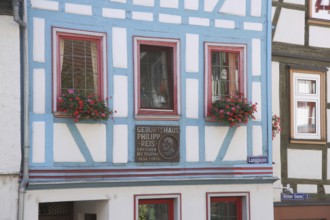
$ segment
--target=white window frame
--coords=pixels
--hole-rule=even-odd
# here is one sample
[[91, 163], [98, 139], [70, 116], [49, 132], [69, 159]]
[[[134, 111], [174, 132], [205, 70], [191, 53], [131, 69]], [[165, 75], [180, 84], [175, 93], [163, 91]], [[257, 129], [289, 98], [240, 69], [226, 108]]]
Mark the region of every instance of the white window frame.
[[[308, 74], [304, 73], [294, 72], [293, 75], [293, 98], [292, 102], [293, 118], [293, 128], [294, 138], [297, 139], [321, 139], [321, 127], [320, 123], [321, 117], [320, 118], [321, 112], [321, 103], [320, 105], [321, 99], [320, 77], [320, 75], [316, 74]], [[314, 133], [299, 133], [297, 127], [297, 103], [300, 101], [311, 102], [315, 102], [316, 108], [316, 115], [315, 113], [316, 119], [316, 132]], [[312, 80], [316, 82], [316, 89], [315, 94], [302, 94], [298, 93], [297, 88], [297, 84], [298, 80]]]
[[53, 29], [52, 27], [52, 52], [53, 58], [52, 56], [53, 68], [53, 83], [52, 81], [53, 89], [53, 99], [52, 108], [54, 113], [57, 112], [57, 108], [58, 90], [57, 92], [59, 82], [57, 77], [58, 71], [57, 67], [58, 68], [57, 64], [58, 60], [58, 53], [59, 51], [57, 50], [58, 46], [58, 34], [63, 33], [70, 35], [70, 34], [75, 35], [79, 35], [95, 37], [100, 37], [101, 39], [100, 48], [102, 55], [101, 61], [102, 63], [102, 75], [103, 79], [102, 83], [103, 89], [101, 92], [101, 96], [106, 97], [107, 97], [107, 64], [106, 59], [107, 61], [106, 44], [107, 46], [106, 39], [106, 33], [88, 31], [80, 30], [65, 29], [63, 28], [54, 27]]

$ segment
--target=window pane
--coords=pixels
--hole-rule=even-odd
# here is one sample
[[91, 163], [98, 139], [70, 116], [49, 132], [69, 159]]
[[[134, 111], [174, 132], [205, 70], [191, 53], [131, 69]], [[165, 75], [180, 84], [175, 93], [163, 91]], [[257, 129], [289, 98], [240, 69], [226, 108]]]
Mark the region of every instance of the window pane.
[[297, 93], [304, 94], [316, 94], [316, 81], [314, 80], [308, 80], [298, 79], [297, 84]]
[[140, 104], [141, 108], [150, 109], [173, 109], [174, 104], [173, 103], [173, 48], [160, 46], [141, 45], [140, 48]]
[[219, 100], [222, 98], [228, 97], [236, 95], [239, 95], [239, 67], [238, 69], [239, 63], [239, 53], [214, 51], [211, 53], [212, 65], [212, 102]]
[[297, 107], [296, 124], [298, 133], [316, 133], [316, 103], [314, 102], [297, 101]]
[[236, 202], [234, 201], [225, 201], [219, 202], [215, 201], [211, 201], [211, 220], [238, 220], [238, 218], [236, 214], [237, 213], [236, 208]]
[[169, 209], [168, 204], [139, 204], [139, 220], [169, 220]]
[[82, 40], [60, 39], [60, 55], [61, 81], [61, 88], [63, 92], [69, 89], [73, 89], [76, 91], [81, 92], [87, 95], [91, 94], [96, 95], [98, 94], [98, 63], [97, 42], [86, 40]]

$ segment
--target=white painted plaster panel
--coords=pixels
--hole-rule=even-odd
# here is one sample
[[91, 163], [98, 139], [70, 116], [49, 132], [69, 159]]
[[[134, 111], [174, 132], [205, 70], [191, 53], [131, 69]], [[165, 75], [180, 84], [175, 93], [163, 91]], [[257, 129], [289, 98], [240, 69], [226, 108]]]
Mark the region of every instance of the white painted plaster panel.
[[252, 103], [257, 103], [257, 112], [254, 113], [255, 118], [256, 121], [260, 121], [261, 119], [262, 108], [261, 95], [261, 83], [259, 82], [253, 82], [252, 85]]
[[297, 184], [297, 193], [317, 193], [317, 185], [301, 184]]
[[186, 34], [186, 72], [198, 72], [199, 70], [199, 35], [193, 34]]
[[55, 1], [43, 0], [31, 0], [31, 7], [34, 8], [46, 10], [58, 11], [59, 9], [59, 2]]
[[126, 0], [111, 0], [111, 2], [117, 2], [122, 3], [126, 3]]
[[261, 74], [261, 40], [259, 39], [252, 39], [252, 75], [260, 76]]
[[285, 3], [289, 3], [296, 4], [304, 5], [305, 4], [305, 0], [284, 0]]
[[18, 201], [18, 194], [19, 184], [20, 180], [18, 175], [14, 176], [15, 175], [0, 175], [0, 206], [1, 220], [13, 220], [17, 219]]
[[98, 162], [106, 162], [106, 128], [105, 124], [101, 124], [97, 123], [93, 124], [84, 124], [80, 123], [76, 125], [82, 137], [85, 142], [88, 149], [92, 157], [93, 161]]
[[68, 13], [75, 14], [86, 15], [91, 16], [92, 14], [92, 6], [88, 5], [79, 4], [65, 3], [65, 12]]
[[113, 106], [113, 110], [117, 112], [115, 114], [114, 112], [114, 117], [127, 117], [128, 115], [128, 81], [127, 76], [114, 76], [114, 87]]
[[210, 24], [210, 20], [206, 18], [193, 17], [189, 17], [189, 24], [192, 25], [205, 26], [209, 26]]
[[273, 114], [277, 114], [278, 115], [280, 114], [279, 105], [279, 62], [272, 62], [272, 66], [271, 64], [272, 70], [272, 110]]
[[247, 158], [247, 130], [246, 126], [239, 126], [241, 127], [237, 127], [233, 137], [230, 143], [227, 151], [223, 160], [226, 161], [231, 161], [244, 160], [244, 162]]
[[243, 22], [243, 28], [246, 30], [258, 31], [262, 31], [263, 27], [262, 28], [262, 23], [248, 22]]
[[330, 48], [330, 42], [329, 38], [330, 34], [330, 28], [326, 27], [310, 26], [309, 33], [309, 45], [312, 46], [324, 48]]
[[[330, 152], [328, 149], [327, 154], [327, 180], [330, 180]], [[328, 111], [328, 119], [329, 117], [330, 110], [326, 110]], [[329, 143], [329, 139], [328, 137], [328, 141]], [[329, 119], [328, 120], [329, 122]], [[328, 135], [329, 137], [329, 134]]]
[[45, 70], [43, 69], [34, 69], [33, 74], [33, 112], [37, 114], [44, 114], [45, 112]]
[[263, 1], [261, 0], [251, 0], [251, 16], [258, 17], [260, 17], [261, 16], [262, 6]]
[[198, 119], [198, 109], [199, 105], [198, 94], [199, 90], [198, 84], [198, 80], [196, 79], [187, 79], [186, 82], [186, 117], [189, 118], [193, 118]]
[[246, 0], [234, 0], [236, 1], [230, 0], [225, 0], [220, 10], [218, 11], [225, 14], [229, 14], [241, 16], [245, 16], [246, 14]]
[[41, 18], [35, 18], [37, 17], [33, 18], [33, 61], [40, 62], [45, 62], [45, 20]]
[[230, 20], [216, 19], [215, 20], [215, 27], [222, 28], [234, 29], [235, 27], [235, 21]]
[[189, 162], [198, 162], [199, 160], [199, 127], [197, 126], [187, 126], [186, 129], [186, 161]]
[[[0, 159], [0, 174], [17, 174], [20, 172], [21, 154], [21, 104], [20, 85], [21, 81], [20, 72], [20, 64], [19, 60], [20, 56], [20, 33], [19, 25], [13, 20], [13, 16], [8, 16], [2, 15], [0, 18], [0, 28], [3, 32], [0, 35], [0, 100]], [[2, 209], [6, 214], [0, 216], [0, 218], [6, 216], [10, 211], [1, 208], [7, 207], [8, 203], [3, 206], [0, 205], [0, 212]], [[1, 205], [1, 201], [8, 202], [0, 194], [0, 203]], [[11, 220], [16, 218], [7, 218]]]
[[55, 123], [54, 126], [53, 144], [54, 162], [85, 162], [85, 160], [78, 147], [66, 124], [62, 123]]
[[219, 0], [204, 0], [204, 10], [208, 12], [212, 12], [214, 9]]
[[137, 5], [148, 6], [154, 6], [154, 0], [133, 0], [133, 4]]
[[114, 125], [113, 128], [113, 163], [127, 163], [128, 159], [128, 126], [126, 125]]
[[324, 185], [325, 193], [328, 194], [330, 193], [330, 185]]
[[164, 14], [159, 14], [159, 21], [165, 23], [180, 24], [181, 24], [182, 20], [181, 16], [176, 15]]
[[[327, 109], [327, 128], [330, 128], [330, 109]], [[330, 142], [330, 132], [327, 132], [327, 142]]]
[[178, 8], [179, 6], [179, 0], [160, 0], [160, 7], [169, 8]]
[[252, 126], [253, 135], [252, 138], [253, 150], [253, 154], [254, 156], [263, 155], [262, 146], [262, 139], [263, 131], [261, 126], [259, 126], [255, 125], [257, 126]]
[[120, 9], [104, 8], [102, 10], [102, 16], [104, 17], [113, 18], [124, 19], [126, 18], [126, 14], [125, 10]]
[[312, 150], [302, 150], [288, 149], [288, 159], [287, 157], [288, 165], [288, 177], [291, 178], [317, 179], [321, 179], [322, 177], [322, 151]]
[[32, 125], [32, 162], [35, 163], [41, 163], [45, 162], [45, 139], [46, 141], [45, 132], [45, 122], [33, 122]]
[[113, 66], [119, 68], [127, 68], [127, 32], [126, 28], [113, 27], [112, 30], [112, 48]]
[[274, 41], [293, 44], [302, 45], [304, 44], [304, 40], [305, 18], [305, 12], [303, 11], [294, 10], [282, 8], [278, 23], [276, 29], [275, 35], [274, 37]]
[[[330, 100], [330, 89], [327, 89], [327, 101], [329, 104]], [[330, 86], [330, 77], [326, 77], [327, 79], [327, 83], [326, 87], [329, 88]], [[327, 76], [329, 76], [330, 74], [330, 67], [328, 67]]]
[[229, 129], [228, 127], [216, 126], [206, 126], [205, 129], [205, 160], [208, 161], [215, 161], [218, 155], [224, 140], [227, 134]]
[[139, 12], [133, 11], [132, 14], [132, 19], [136, 20], [147, 21], [153, 21], [153, 15], [152, 13], [144, 12]]
[[199, 0], [184, 0], [184, 8], [190, 10], [198, 10], [199, 4]]
[[273, 22], [275, 11], [276, 11], [276, 7], [272, 7], [272, 20]]
[[[206, 207], [206, 200], [205, 195], [209, 192], [217, 192], [222, 196], [249, 196], [247, 199], [247, 210], [249, 218], [243, 219], [256, 220], [268, 220], [273, 219], [273, 199], [272, 194], [273, 188], [271, 183], [266, 184], [210, 184], [188, 185], [175, 185], [153, 186], [143, 187], [139, 186], [127, 187], [119, 187], [85, 188], [63, 189], [31, 190], [27, 191], [25, 198], [24, 219], [33, 220], [38, 218], [38, 207], [39, 203], [64, 201], [75, 201], [78, 205], [78, 209], [82, 208], [81, 204], [95, 202], [92, 207], [98, 206], [96, 215], [100, 217], [100, 212], [104, 211], [108, 213], [108, 217], [104, 218], [100, 218], [100, 220], [110, 219], [119, 220], [127, 220], [134, 219], [134, 195], [155, 195], [163, 198], [168, 197], [180, 199], [178, 202], [182, 217], [176, 219], [191, 220], [200, 220], [205, 219]], [[121, 207], [126, 207], [125, 212]], [[172, 193], [178, 193], [175, 195]]]

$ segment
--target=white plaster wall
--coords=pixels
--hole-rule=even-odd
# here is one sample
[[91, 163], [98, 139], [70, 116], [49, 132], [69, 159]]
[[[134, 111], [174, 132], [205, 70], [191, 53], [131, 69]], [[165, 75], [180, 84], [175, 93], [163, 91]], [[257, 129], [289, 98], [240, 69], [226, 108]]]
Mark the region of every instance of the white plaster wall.
[[186, 129], [186, 161], [189, 162], [198, 162], [199, 160], [199, 127], [197, 126], [187, 126]]
[[198, 119], [198, 110], [199, 104], [198, 95], [199, 89], [198, 84], [198, 80], [196, 79], [187, 79], [186, 82], [186, 116], [187, 118], [191, 118]]
[[205, 160], [208, 161], [215, 161], [215, 160], [217, 157], [222, 145], [225, 138], [228, 132], [229, 128], [226, 126], [227, 127], [217, 126], [206, 126], [205, 129]]
[[178, 8], [179, 4], [179, 0], [160, 0], [160, 7], [171, 8]]
[[218, 0], [204, 0], [204, 10], [208, 12], [212, 12], [213, 11], [215, 7], [218, 2]]
[[45, 0], [31, 0], [31, 7], [34, 8], [46, 10], [57, 11], [59, 10], [59, 2], [55, 1]]
[[256, 17], [260, 17], [261, 15], [262, 7], [262, 3], [265, 1], [259, 0], [251, 0], [251, 15]]
[[[280, 116], [279, 95], [279, 62], [272, 62], [272, 109], [272, 113], [277, 115]], [[281, 177], [281, 170], [280, 139], [280, 135], [278, 134], [272, 142], [272, 147], [273, 151], [272, 154], [273, 156], [272, 161], [276, 163], [273, 166], [273, 172], [275, 177]], [[281, 190], [274, 190], [274, 201], [279, 201], [281, 200], [280, 196]], [[280, 179], [273, 184], [276, 186], [280, 185]]]
[[184, 0], [184, 8], [190, 10], [198, 10], [199, 2], [199, 0]]
[[[71, 201], [79, 201], [82, 205], [79, 207], [84, 208], [82, 201], [89, 202], [95, 201], [97, 203], [108, 204], [109, 214], [108, 219], [118, 219], [133, 220], [134, 212], [134, 195], [147, 195], [158, 194], [170, 195], [180, 193], [182, 202], [181, 207], [182, 219], [197, 220], [205, 219], [206, 207], [206, 193], [210, 192], [215, 193], [229, 193], [225, 195], [249, 192], [250, 200], [249, 198], [250, 206], [248, 209], [251, 217], [246, 220], [273, 220], [273, 203], [271, 194], [273, 190], [272, 184], [227, 184], [223, 185], [217, 184], [211, 185], [192, 185], [170, 186], [127, 187], [96, 188], [45, 190], [40, 190], [28, 191], [25, 197], [25, 204], [24, 215], [25, 219], [38, 219], [38, 204], [44, 202]], [[96, 206], [92, 206], [91, 209]], [[106, 210], [105, 206], [103, 209]]]
[[317, 193], [317, 185], [301, 184], [297, 184], [297, 192], [300, 193]]
[[186, 71], [189, 72], [198, 72], [199, 68], [199, 55], [198, 57], [199, 51], [199, 35], [193, 34], [186, 34], [186, 49], [185, 53], [186, 61]]
[[261, 83], [259, 82], [253, 82], [252, 85], [252, 103], [257, 103], [257, 112], [254, 113], [255, 119], [256, 121], [260, 121], [261, 120], [262, 112], [261, 92]]
[[95, 162], [105, 162], [106, 160], [106, 128], [105, 124], [97, 124], [99, 123], [91, 124], [84, 124], [80, 123], [76, 125], [82, 137], [83, 138], [92, 157]]
[[53, 129], [54, 130], [53, 141], [54, 161], [57, 162], [85, 162], [85, 160], [78, 147], [69, 129], [66, 124], [62, 123], [55, 123]]
[[45, 62], [45, 21], [44, 19], [35, 17], [34, 19], [33, 17], [33, 61], [40, 62]]
[[310, 46], [312, 46], [324, 48], [330, 48], [330, 42], [329, 38], [330, 34], [330, 28], [326, 27], [324, 27], [310, 26], [309, 33], [309, 42]]
[[235, 21], [220, 19], [215, 19], [215, 27], [222, 28], [234, 29], [235, 27]]
[[308, 150], [302, 150], [288, 149], [287, 153], [288, 155], [288, 177], [291, 178], [295, 178], [316, 179], [321, 179], [322, 177], [322, 151]]
[[[329, 125], [330, 127], [330, 109], [328, 109], [326, 110], [327, 118], [327, 128], [330, 128]], [[327, 142], [330, 142], [330, 132], [327, 132]]]
[[[327, 101], [329, 104], [330, 100], [330, 89], [327, 89]], [[327, 85], [325, 86], [329, 87], [330, 85], [330, 77], [326, 77], [327, 79]], [[330, 74], [330, 67], [328, 66], [327, 76], [329, 76]]]
[[[0, 16], [0, 24], [1, 30], [5, 30], [5, 34], [0, 34], [0, 80], [0, 135], [1, 133], [0, 142], [0, 174], [13, 173], [19, 174], [21, 157], [20, 116], [20, 110], [21, 106], [20, 99], [20, 64], [19, 28], [18, 24], [14, 22], [12, 16]], [[1, 211], [2, 206], [0, 206]]]
[[41, 121], [37, 122], [33, 122], [32, 125], [32, 148], [31, 146], [32, 154], [32, 162], [35, 163], [41, 163], [45, 162], [45, 139], [46, 141], [45, 132], [45, 122]]
[[68, 13], [84, 15], [91, 16], [92, 14], [92, 7], [91, 5], [75, 4], [69, 3], [65, 3], [65, 12]]
[[253, 155], [258, 156], [258, 155], [262, 155], [262, 137], [263, 131], [261, 126], [260, 126], [254, 125], [256, 126], [252, 126], [252, 137], [253, 151]]
[[219, 11], [222, 13], [227, 14], [229, 14], [241, 16], [245, 16], [246, 14], [246, 0], [234, 0], [236, 1], [230, 0], [225, 0], [222, 6]]
[[236, 128], [234, 135], [230, 143], [227, 151], [224, 158], [224, 161], [233, 161], [242, 160], [246, 161], [247, 159], [247, 130], [246, 126], [241, 126]]
[[259, 39], [252, 39], [252, 75], [257, 75], [257, 76], [261, 75], [261, 40]]
[[126, 11], [121, 9], [104, 8], [102, 10], [102, 15], [103, 17], [114, 18], [121, 19], [125, 19], [126, 15]]
[[122, 28], [114, 27], [112, 29], [112, 48], [113, 66], [119, 68], [127, 68], [127, 32], [126, 28]]
[[305, 0], [284, 0], [285, 3], [290, 3], [304, 5], [305, 4]]
[[274, 37], [274, 41], [293, 44], [302, 45], [304, 44], [304, 39], [305, 17], [305, 12], [303, 11], [294, 10], [282, 8], [278, 23], [276, 29], [275, 35]]
[[116, 163], [127, 163], [128, 159], [128, 126], [126, 125], [114, 125], [113, 128], [113, 162]]
[[[13, 220], [17, 219], [17, 214], [18, 194], [18, 187], [19, 177], [15, 175], [0, 175], [0, 214], [1, 212], [0, 219], [3, 220]], [[1, 22], [1, 17], [0, 19], [0, 24]]]
[[45, 69], [34, 69], [33, 72], [33, 109], [34, 113], [39, 114], [44, 114], [46, 105], [45, 104], [45, 87], [46, 89], [45, 80]]
[[145, 6], [154, 6], [154, 0], [133, 0], [133, 4]]
[[113, 105], [114, 117], [127, 117], [128, 115], [128, 96], [127, 91], [128, 93], [128, 87], [127, 76], [114, 76], [114, 88]]

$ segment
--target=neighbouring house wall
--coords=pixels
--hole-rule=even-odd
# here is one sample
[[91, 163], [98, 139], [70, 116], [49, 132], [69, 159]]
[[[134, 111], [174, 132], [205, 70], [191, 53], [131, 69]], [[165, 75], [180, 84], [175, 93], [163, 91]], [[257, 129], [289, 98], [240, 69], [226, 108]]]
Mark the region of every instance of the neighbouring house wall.
[[20, 139], [21, 135], [20, 126], [20, 61], [20, 51], [19, 28], [18, 24], [14, 21], [12, 16], [4, 16], [0, 15], [0, 25], [1, 29], [0, 40], [0, 111], [0, 182], [0, 220], [7, 220], [16, 219], [17, 211], [18, 185], [21, 157]]

